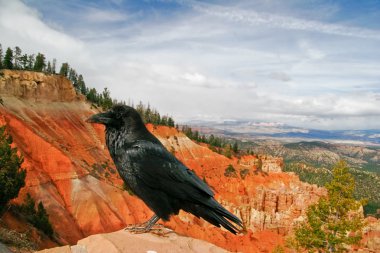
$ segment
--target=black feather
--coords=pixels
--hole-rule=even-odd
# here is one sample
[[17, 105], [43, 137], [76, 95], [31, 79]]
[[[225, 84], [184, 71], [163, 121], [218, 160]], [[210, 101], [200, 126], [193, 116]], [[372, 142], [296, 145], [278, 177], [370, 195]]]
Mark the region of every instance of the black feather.
[[214, 194], [205, 182], [204, 182], [169, 152], [166, 149], [146, 128], [140, 116], [135, 109], [124, 105], [117, 105], [107, 112], [92, 116], [88, 121], [94, 123], [103, 123], [106, 127], [106, 138], [107, 146], [121, 177], [133, 192], [146, 203], [148, 207], [154, 211], [157, 216], [167, 221], [171, 215], [178, 214], [180, 209], [191, 213], [198, 217], [201, 217], [212, 224], [219, 227], [222, 226], [231, 232], [235, 234], [240, 230], [236, 227], [243, 227], [241, 220], [221, 206], [214, 198]]

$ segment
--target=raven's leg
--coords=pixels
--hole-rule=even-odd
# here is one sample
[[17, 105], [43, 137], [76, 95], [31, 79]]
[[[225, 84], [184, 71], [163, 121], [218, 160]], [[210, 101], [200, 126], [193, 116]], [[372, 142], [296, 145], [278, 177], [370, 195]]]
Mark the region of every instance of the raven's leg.
[[145, 233], [150, 231], [155, 224], [160, 218], [155, 214], [148, 220], [148, 221], [141, 224], [137, 224], [132, 226], [128, 226], [125, 230], [128, 230], [134, 233]]

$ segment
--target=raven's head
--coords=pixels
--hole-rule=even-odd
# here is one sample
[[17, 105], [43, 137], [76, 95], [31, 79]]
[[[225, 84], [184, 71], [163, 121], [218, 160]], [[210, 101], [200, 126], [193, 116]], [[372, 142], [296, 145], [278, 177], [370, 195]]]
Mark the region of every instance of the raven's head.
[[133, 108], [129, 106], [123, 105], [115, 105], [109, 110], [105, 112], [96, 114], [87, 119], [86, 122], [93, 123], [97, 123], [105, 125], [107, 129], [113, 128], [118, 129], [125, 127], [131, 129], [139, 128], [145, 125], [144, 124], [138, 112]]

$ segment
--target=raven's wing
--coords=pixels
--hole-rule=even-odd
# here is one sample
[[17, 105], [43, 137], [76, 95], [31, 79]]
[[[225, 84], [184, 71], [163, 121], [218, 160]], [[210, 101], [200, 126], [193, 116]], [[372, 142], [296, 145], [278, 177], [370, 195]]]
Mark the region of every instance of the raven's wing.
[[238, 229], [226, 219], [229, 219], [242, 227], [242, 223], [239, 218], [229, 212], [213, 198], [214, 194], [205, 182], [204, 182], [189, 169], [178, 160], [159, 143], [155, 143], [147, 141], [138, 141], [122, 151], [127, 153], [117, 155], [123, 160], [118, 164], [130, 165], [135, 179], [135, 183], [138, 185], [135, 189], [138, 196], [161, 218], [167, 220], [171, 214], [177, 214], [180, 209], [190, 212], [198, 217], [202, 217], [216, 226], [221, 225], [233, 233], [237, 233]]
[[195, 198], [200, 197], [197, 195], [205, 195], [208, 197], [214, 196], [214, 194], [207, 184], [202, 181], [193, 171], [189, 169], [178, 160], [160, 144], [147, 141], [138, 141], [126, 150], [128, 158], [133, 164], [134, 175], [139, 179], [145, 183], [148, 187], [164, 191], [169, 195], [173, 195], [178, 198], [185, 198], [192, 197], [188, 194], [193, 194]]

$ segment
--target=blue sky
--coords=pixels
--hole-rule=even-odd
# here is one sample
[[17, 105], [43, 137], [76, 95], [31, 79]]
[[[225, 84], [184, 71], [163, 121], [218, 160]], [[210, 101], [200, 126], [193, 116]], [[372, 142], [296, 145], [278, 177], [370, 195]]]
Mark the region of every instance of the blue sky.
[[59, 62], [68, 61], [78, 72], [83, 74], [87, 84], [101, 90], [107, 86], [113, 96], [119, 99], [148, 102], [162, 112], [170, 114], [179, 122], [195, 119], [208, 120], [239, 119], [269, 122], [278, 122], [301, 127], [320, 129], [380, 129], [380, 1], [363, 1], [291, 0], [285, 1], [263, 0], [209, 1], [167, 0], [148, 0], [144, 1], [112, 0], [106, 1], [0, 0], [0, 43], [5, 47], [19, 45], [26, 53], [43, 52], [49, 59], [57, 58]]

